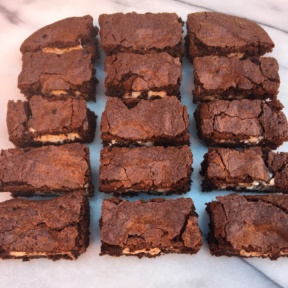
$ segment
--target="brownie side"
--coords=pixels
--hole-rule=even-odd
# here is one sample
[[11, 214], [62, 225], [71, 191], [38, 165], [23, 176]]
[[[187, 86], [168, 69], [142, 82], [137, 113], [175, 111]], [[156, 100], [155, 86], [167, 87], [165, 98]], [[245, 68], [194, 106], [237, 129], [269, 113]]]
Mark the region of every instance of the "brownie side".
[[22, 62], [22, 70], [18, 77], [18, 87], [25, 96], [29, 99], [34, 95], [41, 95], [45, 97], [65, 96], [69, 95], [74, 96], [77, 98], [88, 100], [95, 100], [96, 82], [98, 81], [94, 78], [95, 70], [91, 62], [92, 55], [87, 49], [72, 50], [71, 52], [58, 55], [54, 53], [32, 52], [23, 53]]
[[212, 55], [223, 56], [235, 56], [242, 57], [261, 56], [268, 52], [271, 52], [274, 47], [274, 43], [264, 29], [256, 23], [246, 19], [220, 13], [212, 12], [198, 12], [194, 13], [188, 14], [187, 19], [187, 27], [186, 48], [187, 56], [192, 62], [195, 57], [200, 57]]
[[175, 97], [171, 96], [166, 98], [151, 100], [142, 100], [135, 106], [131, 108], [127, 107], [119, 98], [108, 98], [105, 109], [102, 115], [101, 122], [101, 137], [103, 145], [105, 146], [113, 144], [119, 146], [142, 145], [162, 145], [166, 146], [173, 145], [180, 145], [189, 144], [189, 133], [188, 128], [189, 124], [187, 110], [187, 106], [182, 106], [180, 101]]
[[149, 201], [138, 200], [133, 202], [113, 198], [103, 200], [100, 223], [101, 251], [100, 255], [120, 256], [122, 255], [144, 257], [154, 257], [169, 253], [177, 253], [194, 254], [198, 252], [202, 245], [202, 239], [201, 232], [198, 226], [198, 215], [196, 214], [194, 205], [192, 200], [188, 198], [183, 198], [167, 200], [163, 199], [153, 199]]
[[140, 147], [132, 148], [107, 147], [101, 150], [100, 159], [99, 180], [100, 184], [99, 191], [110, 193], [114, 193], [115, 196], [134, 195], [140, 192], [145, 192], [151, 194], [173, 194], [171, 193], [181, 194], [190, 191], [192, 167], [191, 167], [193, 160], [191, 150], [187, 145], [179, 147]]
[[94, 193], [94, 189], [91, 178], [89, 154], [89, 148], [82, 144], [75, 143], [58, 146], [45, 146], [38, 148], [31, 148], [21, 149], [17, 148], [4, 150], [1, 151], [0, 162], [1, 167], [0, 182], [0, 191], [5, 192], [11, 192], [13, 197], [38, 195], [42, 196], [51, 195], [57, 195], [79, 190], [84, 190], [92, 197]]
[[205, 143], [210, 146], [235, 147], [245, 147], [258, 145], [275, 149], [288, 140], [288, 126], [286, 116], [282, 111], [283, 105], [277, 100], [273, 100], [269, 102], [265, 102], [261, 100], [252, 100], [245, 99], [241, 100], [221, 100], [204, 103], [199, 103], [194, 114], [199, 138], [204, 140]]
[[288, 255], [288, 199], [287, 195], [248, 196], [242, 196], [238, 194], [231, 194], [227, 196], [217, 197], [217, 201], [213, 201], [207, 204], [206, 210], [210, 216], [210, 223], [209, 225], [211, 230], [208, 237], [208, 242], [211, 254], [217, 256], [224, 256], [259, 257], [263, 258], [268, 257], [274, 261], [279, 257]]
[[89, 203], [87, 195], [82, 191], [74, 192], [49, 200], [35, 200], [13, 199], [0, 203], [0, 257], [3, 259], [19, 258], [25, 261], [34, 258], [46, 258], [54, 260], [63, 259], [75, 260], [86, 251], [89, 244], [89, 224], [90, 220], [89, 209]]
[[134, 12], [125, 14], [121, 13], [107, 14], [103, 14], [99, 16], [100, 33], [102, 47], [107, 56], [121, 52], [145, 54], [158, 52], [166, 52], [175, 57], [182, 57], [184, 50], [182, 44], [182, 30], [183, 22], [177, 14], [173, 13], [152, 13], [138, 14]]
[[279, 66], [277, 60], [271, 57], [262, 57], [258, 59], [247, 59], [241, 60], [235, 57], [231, 58], [212, 56], [208, 56], [204, 57], [199, 57], [194, 59], [194, 78], [195, 88], [193, 91], [194, 98], [193, 99], [194, 103], [201, 101], [207, 101], [223, 99], [225, 100], [248, 99], [276, 99], [280, 83], [279, 72], [278, 74]]
[[107, 75], [105, 79], [106, 95], [118, 97], [124, 100], [142, 98], [146, 99], [169, 96], [180, 96], [180, 92], [179, 90], [182, 77], [182, 66], [179, 58], [175, 58], [166, 53], [149, 54], [143, 55], [128, 53], [118, 53], [118, 54], [106, 57], [104, 69]]

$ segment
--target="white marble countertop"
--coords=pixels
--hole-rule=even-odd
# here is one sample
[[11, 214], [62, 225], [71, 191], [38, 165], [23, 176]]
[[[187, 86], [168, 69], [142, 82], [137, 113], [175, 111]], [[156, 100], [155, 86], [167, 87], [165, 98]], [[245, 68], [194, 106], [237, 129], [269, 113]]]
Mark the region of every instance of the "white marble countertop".
[[[25, 262], [18, 260], [0, 260], [0, 270], [1, 276], [0, 287], [70, 287], [126, 287], [167, 287], [198, 287], [254, 287], [288, 287], [288, 258], [272, 261], [268, 259], [246, 259], [211, 256], [205, 240], [208, 232], [208, 217], [205, 211], [205, 203], [210, 201], [218, 195], [224, 195], [228, 192], [201, 193], [200, 189], [201, 179], [198, 173], [203, 156], [207, 149], [197, 138], [193, 114], [195, 107], [192, 103], [191, 93], [193, 86], [192, 65], [184, 58], [183, 67], [183, 79], [181, 87], [182, 103], [187, 105], [190, 116], [191, 147], [194, 157], [192, 190], [184, 196], [194, 200], [199, 217], [199, 223], [203, 233], [204, 243], [203, 247], [197, 255], [166, 255], [153, 259], [139, 259], [135, 257], [118, 257], [100, 256], [99, 222], [102, 199], [109, 196], [96, 192], [91, 201], [91, 242], [86, 253], [79, 257], [77, 261], [62, 260], [55, 262], [44, 259], [38, 259]], [[33, 0], [0, 0], [0, 21], [1, 28], [0, 37], [1, 41], [0, 66], [1, 95], [0, 100], [0, 148], [9, 148], [14, 146], [9, 142], [6, 124], [6, 108], [8, 99], [24, 99], [17, 87], [17, 78], [21, 68], [21, 55], [19, 48], [24, 39], [43, 26], [67, 17], [90, 14], [94, 18], [94, 22], [98, 27], [98, 16], [103, 13], [126, 12], [135, 11], [140, 13], [147, 12], [176, 12], [185, 22], [188, 13], [200, 11], [216, 11], [244, 17], [258, 22], [270, 35], [276, 46], [271, 54], [279, 61], [281, 82], [279, 97], [286, 107], [283, 112], [288, 116], [288, 56], [288, 0], [212, 1], [214, 0], [163, 0], [159, 1], [107, 0], [103, 1], [91, 0], [51, 0], [47, 1]], [[101, 142], [99, 138], [99, 122], [105, 103], [103, 61], [104, 55], [102, 51], [101, 59], [96, 66], [99, 83], [97, 89], [97, 102], [88, 104], [98, 115], [96, 139], [90, 146], [91, 151], [91, 160], [94, 185], [98, 187], [99, 152], [101, 148]], [[0, 202], [10, 198], [10, 193], [1, 193]], [[278, 150], [288, 152], [288, 144], [284, 144]], [[144, 200], [152, 197], [140, 195]]]

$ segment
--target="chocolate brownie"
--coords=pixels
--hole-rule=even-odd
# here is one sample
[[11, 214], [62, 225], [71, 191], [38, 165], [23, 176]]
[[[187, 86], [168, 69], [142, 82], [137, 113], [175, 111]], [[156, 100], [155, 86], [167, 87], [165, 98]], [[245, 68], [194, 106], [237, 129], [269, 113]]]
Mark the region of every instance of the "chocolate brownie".
[[195, 88], [193, 92], [194, 98], [194, 103], [201, 101], [208, 101], [220, 99], [228, 100], [248, 98], [251, 99], [268, 99], [266, 98], [274, 99], [277, 97], [280, 80], [278, 72], [279, 68], [277, 60], [271, 57], [262, 57], [258, 59], [250, 59], [240, 60], [237, 58], [231, 58], [212, 56], [194, 58], [194, 78]]
[[162, 145], [166, 146], [173, 145], [180, 145], [189, 144], [189, 134], [188, 127], [189, 123], [187, 111], [187, 107], [181, 105], [181, 102], [175, 97], [171, 96], [160, 99], [150, 100], [141, 100], [137, 105], [132, 108], [128, 108], [119, 98], [108, 98], [105, 109], [102, 115], [101, 124], [101, 136], [104, 145], [116, 145], [120, 146], [139, 145], [144, 145], [148, 146], [155, 145]]
[[56, 260], [63, 258], [72, 260], [76, 259], [85, 252], [89, 244], [89, 203], [87, 195], [82, 191], [77, 191], [49, 200], [36, 200], [14, 199], [0, 203], [0, 256], [2, 259], [17, 258], [21, 258], [26, 261], [33, 258], [46, 258]]
[[196, 57], [201, 57], [210, 55], [227, 56], [234, 56], [243, 57], [260, 56], [272, 51], [275, 45], [265, 30], [256, 23], [246, 19], [224, 14], [213, 12], [198, 12], [187, 15], [187, 31], [186, 42], [187, 56], [191, 61]]
[[173, 13], [159, 13], [155, 14], [151, 13], [139, 14], [134, 12], [125, 14], [121, 13], [109, 14], [103, 14], [99, 16], [100, 34], [102, 45], [106, 55], [110, 55], [121, 52], [136, 53], [142, 54], [160, 52], [166, 52], [175, 57], [182, 57], [184, 50], [182, 44], [182, 30], [183, 22], [177, 14]]
[[91, 178], [89, 155], [89, 148], [82, 144], [75, 143], [58, 146], [45, 146], [38, 148], [30, 148], [22, 149], [18, 148], [1, 150], [0, 161], [1, 172], [0, 175], [0, 192], [11, 192], [13, 197], [39, 195], [43, 196], [50, 195], [57, 195], [78, 190], [86, 190], [86, 193], [93, 197], [94, 189]]
[[274, 149], [283, 144], [284, 141], [288, 141], [288, 126], [286, 116], [281, 110], [283, 106], [278, 100], [274, 100], [267, 102], [260, 100], [250, 100], [244, 99], [230, 101], [220, 100], [204, 103], [200, 103], [196, 109], [194, 114], [198, 131], [199, 138], [204, 140], [205, 143], [210, 146], [219, 146], [230, 147], [243, 146], [241, 147], [258, 145]]
[[65, 96], [69, 95], [88, 100], [95, 100], [96, 79], [94, 78], [95, 70], [91, 62], [91, 53], [87, 50], [74, 50], [68, 53], [61, 54], [37, 52], [28, 52], [22, 55], [22, 70], [18, 78], [18, 87], [25, 96], [29, 99], [34, 95], [41, 95], [46, 97]]
[[288, 193], [288, 152], [275, 153], [268, 148], [253, 147], [253, 148], [239, 150], [226, 148], [209, 148], [207, 153], [204, 156], [204, 160], [201, 165], [201, 169], [200, 173], [204, 178], [202, 184], [202, 191], [210, 191], [214, 189], [223, 190], [250, 191], [279, 192]]
[[106, 80], [105, 78], [106, 95], [120, 97], [122, 100], [135, 101], [140, 98], [148, 99], [155, 98], [159, 98], [167, 96], [176, 96], [180, 97], [180, 93], [179, 89], [182, 76], [181, 70], [182, 66], [179, 58], [175, 58], [166, 53], [150, 54], [143, 55], [128, 53], [120, 53], [106, 57], [105, 64]]
[[114, 193], [114, 196], [136, 194], [139, 192], [145, 192], [151, 194], [171, 194], [173, 193], [180, 194], [190, 191], [191, 177], [192, 154], [188, 145], [177, 147], [140, 147], [132, 148], [106, 147], [101, 152], [100, 160], [101, 164], [99, 169], [100, 183], [99, 191], [110, 193]]
[[52, 53], [61, 54], [75, 50], [82, 49], [88, 49], [92, 53], [93, 57], [98, 57], [97, 41], [96, 37], [98, 33], [98, 28], [93, 26], [93, 18], [89, 15], [81, 17], [70, 17], [53, 23], [41, 28], [29, 36], [21, 45], [20, 50], [23, 54], [27, 52], [35, 52], [40, 51], [48, 53]]
[[49, 144], [61, 144], [71, 142], [77, 142], [84, 143], [93, 141], [95, 135], [96, 123], [96, 118], [95, 114], [86, 108], [86, 101], [81, 99], [76, 99], [73, 97], [68, 97], [65, 99], [46, 99], [41, 96], [31, 96], [30, 102], [17, 100], [17, 102], [11, 101], [8, 102], [7, 117], [7, 124], [9, 136], [9, 140], [18, 147], [39, 146]]
[[259, 257], [263, 258], [268, 257], [273, 260], [283, 256], [288, 256], [288, 195], [244, 196], [236, 194], [231, 194], [227, 196], [216, 197], [217, 201], [213, 201], [208, 204], [206, 209], [210, 217], [210, 227], [211, 231], [208, 237], [208, 242], [211, 254], [217, 256], [224, 256]]
[[202, 239], [201, 232], [198, 226], [198, 219], [193, 202], [190, 198], [181, 198], [168, 200], [162, 199], [153, 199], [149, 201], [138, 200], [133, 202], [112, 198], [104, 200], [102, 206], [102, 213], [100, 221], [101, 255], [121, 256], [122, 255], [144, 257], [154, 257], [169, 253], [175, 253], [194, 254], [198, 252], [202, 245]]

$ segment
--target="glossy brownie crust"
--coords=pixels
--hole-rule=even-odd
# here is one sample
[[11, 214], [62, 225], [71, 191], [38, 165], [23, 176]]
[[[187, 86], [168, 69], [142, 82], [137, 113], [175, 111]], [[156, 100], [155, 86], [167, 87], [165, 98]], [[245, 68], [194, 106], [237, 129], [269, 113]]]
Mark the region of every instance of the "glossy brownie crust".
[[194, 205], [192, 200], [188, 198], [180, 198], [171, 200], [159, 199], [153, 199], [149, 201], [138, 200], [133, 202], [113, 198], [104, 200], [102, 206], [102, 213], [100, 221], [100, 235], [102, 244], [101, 249], [101, 255], [121, 256], [122, 255], [144, 257], [155, 257], [162, 254], [175, 253], [194, 254], [198, 252], [202, 245], [202, 239], [201, 232], [198, 226], [198, 215], [196, 214]]
[[274, 192], [279, 192], [288, 193], [288, 153], [284, 152], [276, 153], [267, 148], [254, 147], [252, 148], [239, 150], [226, 148], [209, 148], [207, 153], [204, 156], [204, 160], [201, 165], [201, 169], [200, 173], [203, 177], [202, 187], [202, 191], [210, 191], [215, 189], [222, 190], [251, 191]]
[[201, 101], [208, 101], [221, 99], [226, 100], [245, 99], [276, 99], [280, 83], [279, 72], [278, 74], [279, 66], [277, 60], [271, 57], [265, 57], [250, 59], [241, 60], [235, 57], [232, 58], [211, 56], [199, 57], [194, 59], [194, 78], [195, 88], [193, 91], [194, 98], [193, 99], [194, 103]]
[[26, 261], [33, 258], [48, 258], [53, 260], [57, 260], [62, 258], [73, 260], [85, 252], [89, 244], [89, 202], [86, 194], [82, 191], [78, 191], [49, 200], [34, 200], [14, 199], [0, 203], [0, 257], [3, 259], [16, 258], [20, 258]]
[[105, 78], [106, 95], [118, 97], [124, 100], [132, 100], [142, 98], [147, 99], [161, 97], [163, 93], [169, 96], [176, 96], [180, 97], [180, 93], [179, 89], [182, 76], [181, 70], [182, 66], [179, 58], [175, 58], [166, 53], [149, 54], [143, 55], [128, 53], [118, 53], [118, 54], [106, 57], [105, 64], [106, 80]]
[[189, 133], [188, 129], [189, 123], [187, 111], [187, 107], [181, 105], [181, 102], [175, 97], [171, 96], [166, 98], [151, 100], [142, 100], [135, 106], [129, 109], [119, 98], [108, 98], [105, 109], [102, 115], [101, 122], [101, 136], [104, 146], [111, 145], [111, 144], [120, 146], [141, 145], [162, 145], [166, 146], [173, 145], [180, 145], [189, 144]]
[[271, 52], [274, 46], [273, 42], [265, 30], [255, 23], [246, 19], [224, 14], [212, 12], [198, 12], [187, 15], [187, 33], [186, 42], [187, 56], [191, 61], [196, 57], [201, 57], [210, 55], [225, 56], [230, 56], [235, 55], [241, 58], [242, 57], [261, 56], [268, 52]]
[[171, 193], [181, 194], [190, 190], [192, 168], [191, 167], [193, 159], [190, 147], [185, 145], [180, 147], [146, 147], [126, 148], [112, 147], [104, 148], [101, 152], [101, 162], [99, 174], [100, 174], [100, 191], [108, 193], [114, 193], [115, 196], [136, 194], [139, 192], [145, 192], [151, 194], [173, 194]]
[[288, 256], [288, 195], [247, 196], [243, 196], [238, 194], [231, 194], [227, 196], [216, 197], [217, 201], [213, 201], [208, 204], [206, 209], [210, 217], [210, 227], [211, 231], [208, 237], [208, 242], [211, 254], [217, 256], [263, 257], [262, 258], [268, 257], [273, 260], [283, 256]]
[[82, 144], [75, 143], [58, 146], [45, 146], [38, 148], [27, 148], [23, 150], [18, 148], [3, 150], [1, 151], [0, 160], [1, 173], [0, 174], [0, 192], [11, 192], [13, 197], [39, 195], [43, 196], [48, 195], [57, 195], [84, 189], [91, 197], [94, 193], [94, 188], [91, 179], [89, 155], [89, 148]]
[[64, 99], [49, 99], [36, 95], [31, 97], [30, 102], [18, 100], [17, 102], [11, 101], [8, 102], [7, 117], [7, 124], [9, 136], [9, 140], [17, 147], [41, 146], [49, 144], [60, 144], [72, 142], [77, 142], [84, 143], [93, 141], [95, 135], [96, 123], [96, 118], [95, 113], [86, 108], [86, 101], [72, 97], [67, 97]]
[[100, 34], [102, 46], [107, 56], [121, 52], [145, 54], [158, 52], [166, 52], [175, 57], [182, 57], [184, 50], [182, 46], [182, 31], [183, 21], [174, 13], [162, 13], [152, 14], [154, 13], [138, 14], [134, 12], [125, 14], [121, 13], [109, 14], [103, 14], [99, 16]]
[[275, 149], [288, 140], [288, 126], [286, 116], [281, 110], [283, 106], [278, 100], [274, 100], [267, 102], [259, 100], [252, 100], [244, 99], [230, 101], [221, 100], [204, 103], [200, 103], [197, 107], [194, 114], [198, 131], [199, 138], [204, 140], [205, 143], [210, 146], [237, 147], [242, 147], [259, 145], [264, 147], [268, 147]]

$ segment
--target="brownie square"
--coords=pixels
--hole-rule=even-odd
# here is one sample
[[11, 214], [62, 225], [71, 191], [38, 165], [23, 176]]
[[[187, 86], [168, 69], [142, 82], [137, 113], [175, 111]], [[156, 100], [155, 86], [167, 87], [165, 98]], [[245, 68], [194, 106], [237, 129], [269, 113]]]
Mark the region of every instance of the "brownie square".
[[240, 58], [244, 58], [254, 56], [261, 56], [268, 52], [271, 52], [274, 47], [274, 43], [264, 29], [256, 23], [246, 19], [225, 14], [213, 12], [198, 12], [194, 13], [188, 14], [187, 21], [187, 31], [186, 42], [187, 56], [191, 61], [196, 57], [200, 57], [212, 55], [223, 56], [237, 56]]
[[155, 145], [162, 145], [166, 146], [173, 145], [180, 145], [189, 144], [189, 133], [188, 129], [189, 123], [187, 111], [187, 107], [181, 105], [181, 102], [175, 97], [171, 96], [160, 99], [150, 100], [141, 100], [136, 106], [128, 108], [119, 98], [108, 98], [105, 109], [102, 115], [101, 122], [101, 136], [104, 146], [111, 145], [125, 146], [136, 145], [144, 145], [148, 146]]
[[128, 53], [120, 53], [106, 57], [105, 64], [106, 80], [105, 78], [106, 95], [118, 97], [126, 101], [134, 102], [141, 98], [148, 99], [159, 98], [167, 96], [175, 96], [180, 97], [180, 85], [182, 77], [182, 66], [179, 58], [175, 58], [166, 53], [148, 54], [143, 55]]
[[208, 237], [208, 242], [211, 254], [217, 256], [263, 257], [262, 258], [268, 257], [273, 260], [283, 256], [288, 256], [288, 217], [287, 213], [288, 209], [288, 195], [242, 196], [237, 194], [231, 194], [227, 196], [216, 197], [217, 201], [213, 201], [207, 204], [206, 210], [210, 216], [210, 227], [211, 231]]
[[19, 258], [26, 261], [33, 258], [46, 258], [54, 260], [63, 259], [75, 260], [86, 251], [89, 244], [89, 202], [87, 196], [83, 191], [77, 191], [49, 200], [36, 200], [14, 199], [0, 203], [0, 256], [2, 259]]
[[1, 172], [0, 175], [0, 192], [11, 192], [13, 197], [38, 195], [42, 196], [51, 195], [57, 195], [84, 189], [92, 197], [94, 193], [94, 189], [91, 178], [89, 155], [89, 148], [82, 144], [75, 143], [58, 146], [45, 146], [38, 148], [27, 148], [23, 150], [18, 148], [1, 150], [0, 161]]
[[198, 215], [196, 214], [194, 205], [192, 200], [188, 198], [183, 198], [167, 200], [163, 199], [153, 199], [149, 201], [138, 200], [133, 202], [112, 198], [104, 200], [102, 206], [102, 213], [100, 221], [101, 255], [120, 256], [122, 255], [144, 257], [154, 257], [169, 253], [175, 253], [194, 254], [198, 252], [202, 245], [202, 239], [201, 232], [198, 226]]
[[77, 142], [84, 143], [93, 141], [95, 135], [96, 123], [96, 118], [95, 114], [86, 108], [86, 101], [81, 99], [76, 99], [73, 97], [67, 97], [64, 99], [48, 99], [38, 95], [33, 95], [29, 101], [22, 101], [18, 100], [17, 102], [11, 101], [8, 102], [7, 117], [7, 124], [9, 136], [9, 140], [16, 146], [22, 148], [32, 146], [38, 146], [50, 144], [61, 144], [71, 142]]
[[194, 59], [194, 78], [195, 88], [193, 92], [194, 97], [193, 99], [194, 103], [201, 101], [208, 101], [221, 99], [226, 100], [231, 100], [247, 98], [250, 99], [276, 99], [280, 83], [279, 72], [278, 74], [279, 66], [277, 60], [271, 57], [262, 57], [258, 59], [249, 59], [241, 60], [235, 57], [232, 58], [211, 56], [199, 57]]
[[125, 14], [121, 13], [109, 14], [103, 14], [99, 16], [100, 33], [101, 41], [103, 49], [107, 56], [121, 52], [136, 53], [142, 54], [160, 52], [166, 52], [175, 57], [182, 57], [184, 50], [182, 46], [182, 30], [183, 22], [179, 16], [174, 13], [152, 13], [138, 14], [134, 12]]
[[110, 147], [104, 148], [101, 152], [100, 160], [101, 164], [99, 169], [100, 183], [99, 191], [110, 193], [114, 193], [115, 196], [122, 195], [134, 195], [140, 192], [145, 192], [151, 194], [173, 194], [171, 193], [181, 194], [189, 191], [190, 189], [192, 168], [191, 167], [193, 160], [191, 151], [188, 145], [177, 147], [144, 147], [128, 148]]
[[288, 126], [285, 114], [281, 111], [283, 106], [278, 100], [274, 100], [267, 102], [260, 100], [252, 100], [244, 99], [231, 101], [225, 100], [219, 100], [205, 103], [203, 102], [199, 104], [194, 113], [199, 138], [204, 140], [207, 145], [212, 146], [237, 147], [253, 146], [258, 145], [275, 149], [284, 143], [284, 141], [288, 141]]

